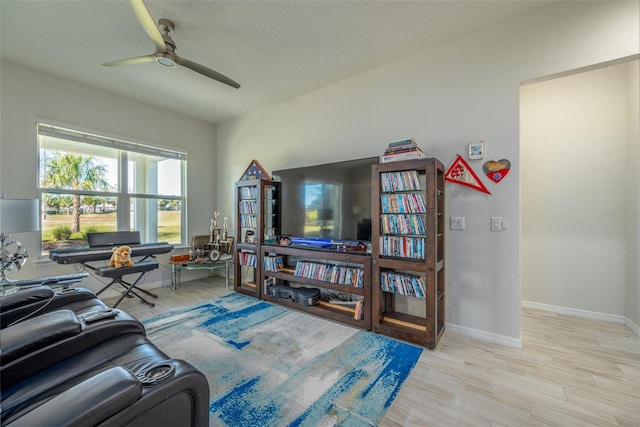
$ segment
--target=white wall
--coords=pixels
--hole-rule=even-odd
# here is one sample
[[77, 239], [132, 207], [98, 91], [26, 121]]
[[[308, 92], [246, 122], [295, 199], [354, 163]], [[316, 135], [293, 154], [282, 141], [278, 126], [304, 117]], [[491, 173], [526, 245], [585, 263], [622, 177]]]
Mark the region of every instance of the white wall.
[[527, 302], [614, 316], [624, 319], [627, 311], [626, 297], [631, 286], [627, 279], [628, 234], [632, 223], [638, 224], [638, 215], [630, 215], [628, 199], [633, 192], [630, 185], [636, 175], [635, 187], [637, 192], [637, 173], [628, 161], [632, 144], [628, 137], [629, 124], [628, 98], [633, 86], [637, 89], [637, 74], [635, 85], [630, 86], [629, 70], [638, 69], [635, 61], [523, 86], [521, 90], [521, 137], [522, 299]]
[[640, 82], [640, 66], [638, 60], [628, 66], [628, 105], [627, 109], [628, 115], [628, 163], [629, 179], [627, 185], [627, 205], [625, 223], [627, 227], [626, 233], [628, 238], [627, 243], [627, 277], [626, 300], [626, 316], [637, 334], [640, 329], [640, 205]]
[[[188, 233], [193, 234], [208, 234], [209, 219], [214, 208], [215, 176], [213, 165], [215, 161], [215, 126], [68, 80], [32, 69], [3, 59], [0, 68], [1, 111], [0, 152], [0, 192], [11, 198], [37, 198], [37, 157], [36, 118], [40, 117], [111, 134], [188, 151]], [[24, 243], [33, 255], [23, 270], [12, 275], [11, 279], [28, 278], [73, 273], [73, 266], [61, 266], [49, 261], [35, 262], [38, 233], [20, 233], [13, 236]], [[146, 280], [149, 285], [170, 284], [170, 269], [162, 267], [146, 275]], [[99, 289], [99, 283], [91, 278], [84, 281], [82, 285], [95, 290]], [[158, 260], [166, 267], [168, 256], [162, 256]]]
[[[378, 155], [384, 150], [388, 141], [406, 136], [414, 136], [424, 151], [448, 165], [457, 153], [463, 153], [469, 141], [485, 140], [487, 160], [509, 159], [512, 164], [512, 173], [499, 185], [483, 180], [493, 194], [489, 196], [452, 184], [447, 184], [447, 216], [465, 216], [467, 230], [447, 233], [446, 274], [447, 307], [446, 319], [450, 329], [511, 345], [519, 345], [520, 318], [519, 131], [519, 85], [523, 81], [639, 53], [638, 2], [565, 2], [555, 4], [527, 17], [424, 52], [307, 94], [218, 125], [218, 180], [220, 188], [231, 188], [252, 159], [256, 159], [268, 170]], [[512, 223], [508, 231], [490, 232], [490, 216], [503, 216]], [[218, 192], [217, 203], [221, 210], [231, 211], [234, 206], [232, 192]], [[481, 162], [473, 162], [472, 167], [481, 174]]]

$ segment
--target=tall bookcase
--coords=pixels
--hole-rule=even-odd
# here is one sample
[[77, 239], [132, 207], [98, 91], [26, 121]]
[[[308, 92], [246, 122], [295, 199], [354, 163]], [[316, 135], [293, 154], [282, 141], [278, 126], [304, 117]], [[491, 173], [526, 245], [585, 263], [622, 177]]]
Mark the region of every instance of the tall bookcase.
[[261, 288], [258, 284], [260, 280], [262, 265], [260, 253], [260, 245], [267, 243], [273, 243], [280, 232], [280, 214], [279, 193], [280, 183], [276, 181], [252, 179], [253, 180], [237, 181], [235, 188], [235, 208], [236, 242], [234, 250], [234, 291], [259, 298], [261, 297]]
[[386, 163], [372, 166], [372, 327], [375, 332], [419, 344], [434, 349], [445, 329], [444, 236], [444, 165], [434, 158]]

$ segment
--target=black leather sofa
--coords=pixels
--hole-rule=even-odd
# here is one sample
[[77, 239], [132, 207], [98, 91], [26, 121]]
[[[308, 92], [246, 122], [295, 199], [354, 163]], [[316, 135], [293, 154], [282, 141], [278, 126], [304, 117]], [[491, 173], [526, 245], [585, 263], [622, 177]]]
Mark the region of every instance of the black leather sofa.
[[87, 289], [59, 292], [35, 288], [0, 297], [0, 309], [2, 324], [0, 343], [1, 425], [6, 426], [169, 426], [208, 426], [209, 385], [203, 374], [187, 362], [170, 358], [146, 338], [143, 325], [124, 311], [107, 307]]

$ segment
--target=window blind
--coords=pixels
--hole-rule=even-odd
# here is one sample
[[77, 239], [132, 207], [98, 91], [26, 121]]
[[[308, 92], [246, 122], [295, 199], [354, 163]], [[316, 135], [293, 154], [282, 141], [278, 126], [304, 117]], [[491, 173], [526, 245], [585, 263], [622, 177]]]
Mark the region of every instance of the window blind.
[[157, 147], [110, 138], [100, 136], [54, 126], [38, 123], [38, 135], [52, 137], [77, 142], [123, 150], [171, 159], [183, 160], [187, 159], [187, 153]]

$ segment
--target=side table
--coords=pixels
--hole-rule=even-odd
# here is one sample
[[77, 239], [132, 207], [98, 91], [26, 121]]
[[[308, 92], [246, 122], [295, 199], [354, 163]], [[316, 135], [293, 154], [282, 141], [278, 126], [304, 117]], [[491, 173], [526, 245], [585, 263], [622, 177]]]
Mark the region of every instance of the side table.
[[230, 276], [231, 266], [233, 262], [232, 258], [225, 260], [198, 262], [191, 261], [177, 262], [171, 262], [170, 260], [172, 275], [172, 289], [175, 289], [180, 286], [181, 282], [180, 278], [182, 270], [206, 270], [213, 271], [217, 269], [224, 268], [225, 270], [225, 287], [229, 287], [230, 283]]

